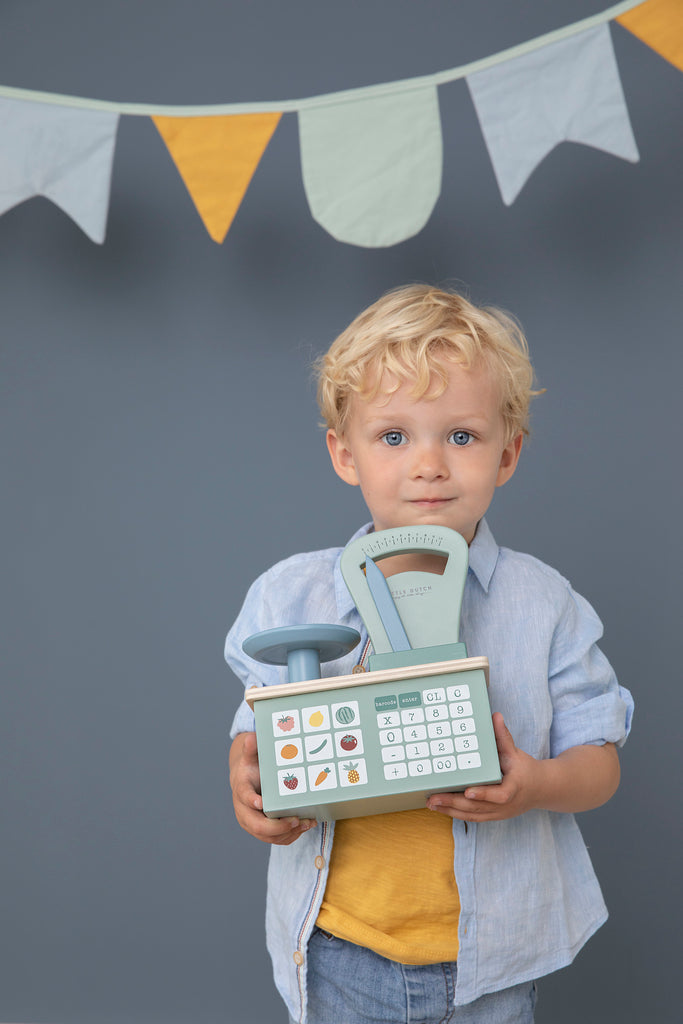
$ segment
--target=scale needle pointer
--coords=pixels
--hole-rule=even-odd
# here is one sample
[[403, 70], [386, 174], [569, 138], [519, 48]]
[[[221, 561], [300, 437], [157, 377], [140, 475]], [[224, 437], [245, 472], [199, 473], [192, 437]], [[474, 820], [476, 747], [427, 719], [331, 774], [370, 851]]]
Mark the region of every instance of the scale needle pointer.
[[411, 646], [393, 599], [391, 592], [384, 576], [371, 557], [366, 555], [366, 578], [369, 590], [373, 599], [393, 651], [411, 650]]

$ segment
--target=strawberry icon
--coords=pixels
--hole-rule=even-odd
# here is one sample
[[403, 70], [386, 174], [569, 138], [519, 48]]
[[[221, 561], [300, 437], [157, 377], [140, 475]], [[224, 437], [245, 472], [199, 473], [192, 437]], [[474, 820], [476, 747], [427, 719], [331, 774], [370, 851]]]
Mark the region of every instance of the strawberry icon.
[[284, 732], [290, 732], [294, 727], [294, 718], [290, 715], [285, 714], [277, 720], [277, 725], [280, 730]]
[[299, 779], [293, 774], [287, 774], [283, 780], [284, 784], [287, 788], [291, 790], [295, 790], [298, 786]]

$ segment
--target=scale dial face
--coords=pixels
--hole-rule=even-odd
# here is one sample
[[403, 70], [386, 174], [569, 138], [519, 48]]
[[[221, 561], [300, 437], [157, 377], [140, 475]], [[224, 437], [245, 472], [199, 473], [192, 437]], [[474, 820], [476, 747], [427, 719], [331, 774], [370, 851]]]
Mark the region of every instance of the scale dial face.
[[376, 560], [391, 554], [403, 554], [428, 551], [432, 553], [449, 554], [451, 548], [461, 546], [449, 534], [460, 538], [463, 544], [467, 544], [461, 536], [453, 531], [440, 527], [420, 526], [422, 527], [403, 527], [371, 533], [355, 542], [364, 553]]

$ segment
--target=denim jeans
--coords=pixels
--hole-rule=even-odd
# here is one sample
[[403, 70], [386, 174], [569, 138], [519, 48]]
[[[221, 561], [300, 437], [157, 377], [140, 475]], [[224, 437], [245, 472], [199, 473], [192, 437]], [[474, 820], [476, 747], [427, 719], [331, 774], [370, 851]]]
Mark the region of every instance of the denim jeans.
[[470, 1004], [455, 1006], [453, 1001], [457, 966], [456, 962], [416, 966], [407, 966], [386, 959], [365, 948], [347, 942], [315, 929], [308, 945], [308, 1024], [450, 1024], [533, 1024], [536, 990], [533, 981], [486, 995]]

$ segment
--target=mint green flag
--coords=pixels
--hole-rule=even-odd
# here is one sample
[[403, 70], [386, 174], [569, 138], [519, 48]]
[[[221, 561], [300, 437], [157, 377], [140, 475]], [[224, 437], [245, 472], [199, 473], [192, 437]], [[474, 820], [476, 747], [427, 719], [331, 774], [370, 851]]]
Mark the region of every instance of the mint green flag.
[[331, 102], [299, 110], [300, 146], [304, 186], [312, 217], [338, 241], [370, 248], [389, 246], [410, 238], [424, 227], [440, 194], [442, 171], [442, 134], [436, 85], [396, 91], [378, 97]]

